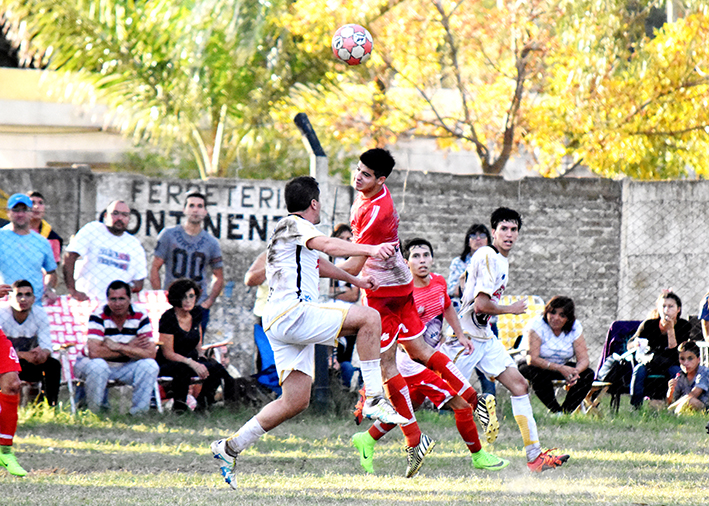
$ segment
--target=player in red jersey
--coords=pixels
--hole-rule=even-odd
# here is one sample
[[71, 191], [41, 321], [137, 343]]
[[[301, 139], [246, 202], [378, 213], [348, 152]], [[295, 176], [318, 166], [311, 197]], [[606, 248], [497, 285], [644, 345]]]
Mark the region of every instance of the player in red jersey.
[[[365, 290], [364, 304], [374, 308], [379, 312], [382, 320], [381, 363], [387, 393], [398, 413], [409, 419], [410, 423], [401, 425], [406, 440], [408, 464], [406, 476], [411, 477], [420, 469], [423, 459], [431, 450], [435, 443], [427, 436], [421, 433], [413, 413], [409, 392], [405, 379], [399, 373], [395, 361], [397, 340], [412, 358], [440, 375], [453, 390], [475, 408], [477, 404], [477, 394], [466, 379], [445, 354], [436, 351], [423, 340], [424, 326], [416, 310], [413, 298], [413, 278], [400, 252], [384, 261], [372, 261], [359, 257], [352, 257], [342, 265], [343, 269], [353, 274], [361, 273], [376, 278], [380, 288], [375, 292]], [[351, 210], [350, 221], [355, 243], [372, 245], [395, 242], [399, 243], [398, 230], [399, 218], [385, 182], [396, 163], [388, 150], [376, 148], [364, 152], [360, 158], [354, 180], [355, 189], [359, 192]], [[462, 334], [458, 341], [472, 351], [472, 343]]]
[[[438, 409], [445, 407], [453, 411], [457, 429], [471, 454], [472, 461], [474, 468], [497, 471], [505, 468], [510, 462], [485, 452], [482, 447], [474, 420], [472, 407], [459, 396], [438, 376], [430, 370], [411, 360], [405, 352], [399, 349], [396, 356], [398, 369], [406, 381], [410, 392], [412, 404], [417, 408], [427, 397]], [[447, 293], [447, 284], [445, 278], [430, 271], [433, 261], [433, 248], [429, 241], [419, 238], [408, 241], [403, 249], [403, 253], [414, 281], [414, 299], [418, 314], [425, 325], [424, 340], [434, 348], [440, 342], [443, 318], [449, 323], [454, 332], [463, 333], [455, 310]], [[360, 455], [360, 463], [367, 472], [373, 473], [373, 455], [376, 442], [396, 426], [375, 422], [367, 431], [355, 434], [352, 438], [353, 444], [358, 450]]]
[[[4, 467], [11, 474], [17, 476], [24, 476], [28, 473], [18, 463], [12, 451], [13, 440], [17, 426], [21, 384], [19, 377], [21, 369], [19, 359], [16, 352], [8, 338], [0, 330], [0, 467]], [[1, 292], [7, 285], [0, 285]]]

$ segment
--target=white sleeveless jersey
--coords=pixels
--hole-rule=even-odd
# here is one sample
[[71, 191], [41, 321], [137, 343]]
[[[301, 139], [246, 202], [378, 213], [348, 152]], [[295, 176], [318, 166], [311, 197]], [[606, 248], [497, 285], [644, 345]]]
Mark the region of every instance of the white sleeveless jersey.
[[479, 293], [487, 294], [493, 302], [499, 303], [508, 282], [508, 260], [493, 247], [485, 246], [475, 252], [466, 271], [467, 277], [461, 303], [462, 308], [459, 314], [461, 325], [464, 331], [472, 337], [483, 340], [494, 338], [490, 325], [491, 315], [481, 314], [476, 314], [473, 309], [475, 299]]
[[268, 328], [271, 322], [284, 312], [300, 302], [308, 302], [317, 303], [319, 296], [319, 265], [320, 255], [318, 251], [308, 249], [306, 245], [307, 241], [315, 237], [324, 235], [310, 222], [296, 215], [289, 215], [278, 222], [269, 242], [267, 251], [266, 274], [269, 287], [269, 295], [264, 316], [264, 327]]

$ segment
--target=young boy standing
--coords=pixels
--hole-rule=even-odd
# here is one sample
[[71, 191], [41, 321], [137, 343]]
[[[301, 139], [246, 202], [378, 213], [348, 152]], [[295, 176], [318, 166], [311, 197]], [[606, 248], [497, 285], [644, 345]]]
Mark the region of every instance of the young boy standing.
[[495, 378], [511, 392], [512, 410], [522, 435], [530, 471], [538, 472], [559, 467], [569, 459], [568, 455], [554, 456], [547, 451], [542, 452], [538, 437], [537, 428], [529, 398], [528, 383], [518, 370], [514, 362], [500, 341], [494, 335], [489, 323], [491, 315], [508, 314], [523, 314], [526, 310], [526, 302], [519, 301], [507, 306], [499, 303], [508, 281], [508, 256], [518, 237], [522, 224], [521, 215], [512, 209], [500, 207], [491, 214], [492, 246], [484, 246], [475, 252], [467, 269], [467, 277], [459, 314], [463, 330], [474, 342], [473, 353], [463, 354], [464, 346], [457, 337], [448, 338], [441, 349], [454, 360], [459, 369], [469, 378], [477, 367], [490, 378]]

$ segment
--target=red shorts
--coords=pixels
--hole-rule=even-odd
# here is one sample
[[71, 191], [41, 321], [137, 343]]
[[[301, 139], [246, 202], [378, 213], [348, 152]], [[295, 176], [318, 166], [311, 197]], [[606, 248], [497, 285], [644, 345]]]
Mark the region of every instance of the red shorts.
[[420, 336], [424, 332], [425, 327], [420, 318], [414, 303], [413, 292], [406, 295], [397, 297], [368, 297], [363, 300], [363, 304], [373, 308], [379, 312], [382, 326], [381, 347], [382, 352], [390, 348], [397, 340], [402, 341], [411, 340]]
[[4, 374], [10, 372], [20, 372], [21, 370], [19, 359], [15, 350], [11, 343], [4, 334], [0, 333], [0, 374]]
[[426, 369], [412, 376], [404, 377], [408, 386], [412, 404], [416, 407], [422, 404], [427, 397], [439, 410], [456, 394], [441, 377], [429, 369]]

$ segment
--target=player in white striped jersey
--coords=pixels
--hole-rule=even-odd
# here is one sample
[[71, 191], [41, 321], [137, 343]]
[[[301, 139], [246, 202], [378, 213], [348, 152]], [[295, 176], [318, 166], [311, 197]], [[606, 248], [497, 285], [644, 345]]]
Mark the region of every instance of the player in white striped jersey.
[[234, 475], [237, 455], [270, 430], [303, 411], [309, 404], [312, 379], [314, 375], [314, 345], [321, 344], [333, 346], [338, 335], [357, 335], [356, 345], [361, 361], [362, 376], [367, 390], [367, 399], [363, 411], [366, 417], [396, 424], [409, 421], [396, 412], [384, 395], [380, 362], [381, 321], [377, 312], [369, 307], [351, 305], [341, 302], [318, 304], [319, 277], [329, 277], [342, 280], [363, 289], [376, 290], [378, 286], [372, 277], [358, 278], [336, 267], [326, 259], [320, 256], [319, 251], [335, 257], [367, 256], [385, 260], [394, 254], [397, 245], [389, 243], [377, 245], [361, 245], [326, 236], [315, 228], [320, 221], [319, 187], [312, 177], [297, 177], [285, 186], [285, 199], [289, 215], [278, 222], [268, 244], [266, 272], [270, 289], [263, 321], [266, 334], [273, 349], [276, 367], [283, 390], [282, 396], [267, 405], [232, 436], [212, 443], [212, 453], [220, 462], [222, 475], [232, 488], [237, 488]]
[[526, 302], [519, 301], [507, 306], [499, 303], [508, 281], [508, 256], [518, 237], [522, 224], [521, 215], [512, 209], [500, 207], [491, 214], [492, 245], [479, 248], [474, 254], [466, 271], [467, 275], [460, 314], [462, 328], [475, 345], [472, 354], [463, 353], [464, 349], [454, 336], [450, 338], [440, 347], [456, 364], [462, 373], [470, 377], [476, 367], [483, 371], [490, 379], [496, 379], [510, 391], [513, 414], [522, 434], [530, 472], [538, 472], [559, 467], [569, 459], [568, 455], [555, 456], [546, 451], [542, 453], [535, 421], [529, 399], [529, 384], [521, 374], [499, 339], [496, 338], [489, 325], [490, 316], [502, 314], [523, 314], [526, 310]]

